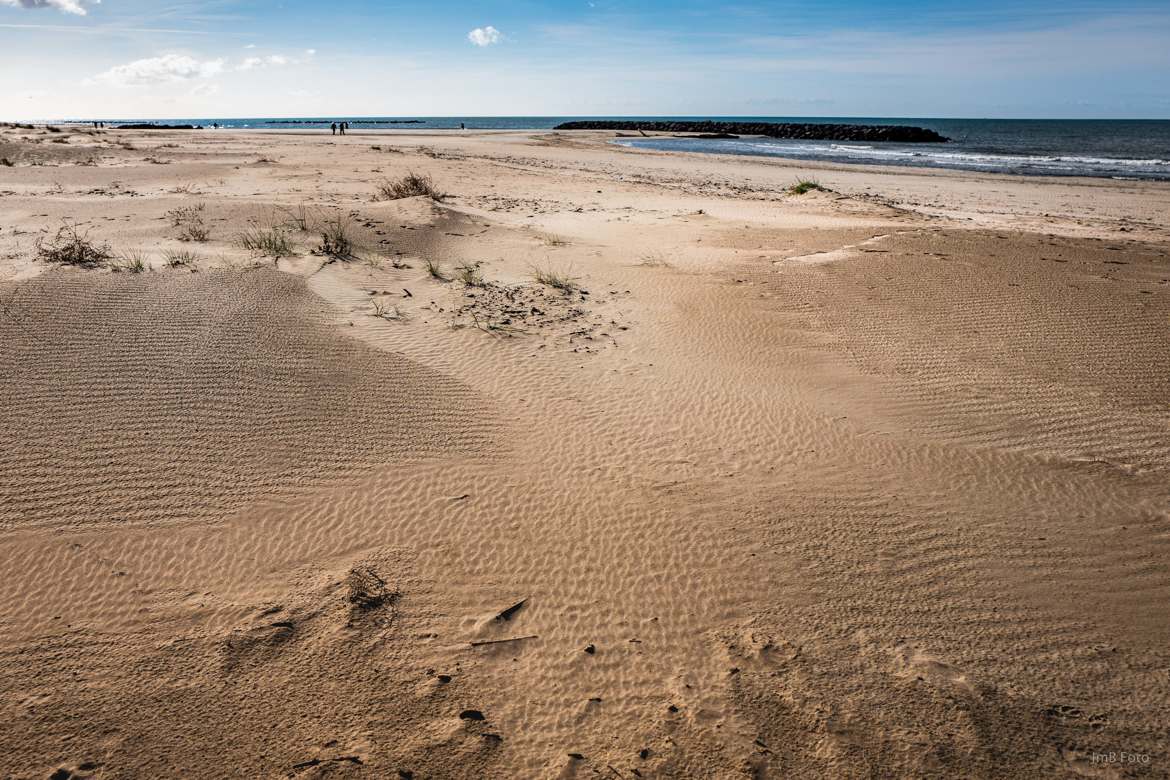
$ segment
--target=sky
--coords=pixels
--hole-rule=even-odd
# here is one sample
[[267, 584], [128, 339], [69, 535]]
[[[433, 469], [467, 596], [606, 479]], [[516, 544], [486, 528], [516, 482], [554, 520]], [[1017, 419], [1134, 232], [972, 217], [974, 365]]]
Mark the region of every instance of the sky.
[[498, 2], [353, 0], [0, 0], [0, 119], [387, 116], [629, 115], [919, 117], [1170, 118], [1170, 0], [510, 0]]

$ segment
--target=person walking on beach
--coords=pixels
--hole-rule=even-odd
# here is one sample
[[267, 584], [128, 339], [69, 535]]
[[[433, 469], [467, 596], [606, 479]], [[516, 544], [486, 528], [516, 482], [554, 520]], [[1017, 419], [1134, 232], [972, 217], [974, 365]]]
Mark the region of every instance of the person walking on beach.
[[342, 122], [340, 126], [340, 134], [344, 136], [346, 134], [348, 126], [348, 122]]
[[336, 135], [337, 133], [337, 124], [335, 123], [331, 123], [331, 129], [332, 135]]

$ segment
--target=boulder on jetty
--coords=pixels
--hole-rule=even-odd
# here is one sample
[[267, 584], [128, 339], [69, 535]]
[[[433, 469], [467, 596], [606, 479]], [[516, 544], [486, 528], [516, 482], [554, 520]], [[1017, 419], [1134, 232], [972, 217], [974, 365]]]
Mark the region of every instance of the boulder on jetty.
[[764, 136], [773, 138], [866, 142], [934, 143], [946, 142], [951, 140], [932, 130], [913, 126], [844, 124], [709, 121], [630, 121], [585, 120], [561, 123], [554, 130], [602, 130], [677, 133], [698, 133], [710, 135], [730, 134]]
[[186, 130], [203, 129], [202, 126], [192, 125], [188, 124], [182, 125], [156, 124], [152, 123], [135, 123], [133, 124], [125, 124], [116, 126], [114, 129], [127, 130]]

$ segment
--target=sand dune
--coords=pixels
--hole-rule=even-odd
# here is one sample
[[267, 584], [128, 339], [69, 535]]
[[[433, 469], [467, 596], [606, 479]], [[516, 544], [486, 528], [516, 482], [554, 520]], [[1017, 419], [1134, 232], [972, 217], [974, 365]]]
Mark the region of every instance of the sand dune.
[[[1167, 776], [1170, 409], [1170, 260], [1166, 186], [828, 168], [817, 173], [835, 192], [784, 195], [797, 167], [774, 161], [720, 160], [607, 148], [600, 135], [215, 135], [107, 133], [71, 139], [90, 146], [98, 164], [0, 168], [0, 400], [0, 546], [9, 565], [0, 610], [6, 776], [113, 777], [1148, 777]], [[67, 216], [119, 250], [140, 249], [154, 271], [54, 269], [34, 260], [34, 237]], [[276, 260], [243, 250], [234, 239], [250, 225], [276, 226], [303, 207], [312, 225], [286, 227], [296, 254]], [[412, 171], [431, 175], [447, 198], [375, 201], [376, 183]], [[181, 243], [165, 212], [202, 201], [211, 237], [205, 245]], [[320, 222], [348, 215], [356, 251], [347, 258], [319, 254]], [[162, 252], [195, 246], [195, 267], [167, 268]], [[536, 281], [533, 269], [564, 277], [564, 290]]]

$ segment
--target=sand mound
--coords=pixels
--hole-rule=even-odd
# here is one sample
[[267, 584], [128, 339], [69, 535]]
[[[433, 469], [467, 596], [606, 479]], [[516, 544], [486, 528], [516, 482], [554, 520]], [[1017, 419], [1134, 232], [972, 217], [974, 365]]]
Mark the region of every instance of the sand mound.
[[475, 395], [457, 383], [405, 359], [362, 346], [342, 335], [298, 279], [268, 269], [243, 272], [119, 275], [52, 273], [4, 289], [5, 313], [0, 322], [0, 404], [6, 411], [0, 427], [0, 524], [10, 527], [182, 522], [222, 518], [255, 497], [293, 488], [306, 488], [365, 466], [431, 455], [471, 451], [483, 445], [489, 427]]

